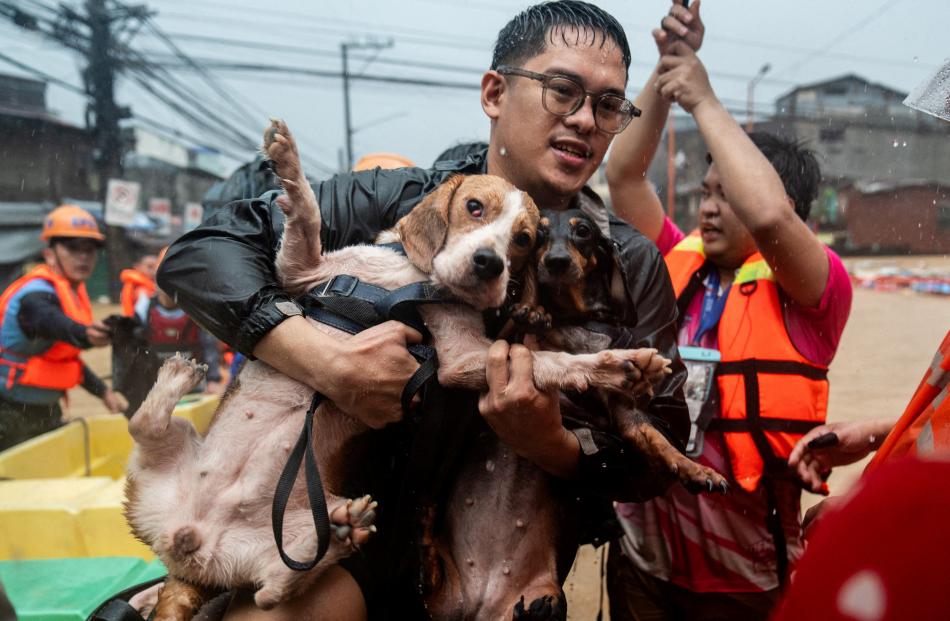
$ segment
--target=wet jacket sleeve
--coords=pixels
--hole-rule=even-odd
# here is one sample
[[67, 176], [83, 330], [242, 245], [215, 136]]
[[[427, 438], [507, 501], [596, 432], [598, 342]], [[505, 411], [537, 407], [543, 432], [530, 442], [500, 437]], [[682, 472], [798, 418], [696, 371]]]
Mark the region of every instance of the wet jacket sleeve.
[[17, 316], [17, 323], [27, 337], [33, 339], [45, 339], [64, 342], [79, 348], [84, 349], [92, 347], [87, 338], [85, 326], [69, 318], [64, 312], [55, 293], [38, 291], [24, 295]]
[[[653, 244], [638, 234], [620, 247], [620, 260], [625, 269], [627, 290], [631, 307], [627, 311], [627, 326], [633, 336], [634, 348], [653, 347], [663, 356], [671, 360], [672, 372], [656, 387], [652, 398], [638, 402], [639, 409], [674, 445], [682, 449], [688, 436], [689, 416], [682, 388], [686, 378], [686, 370], [677, 350], [676, 310], [675, 297], [665, 263]], [[587, 489], [619, 501], [642, 501], [664, 493], [669, 484], [669, 479], [654, 472], [650, 464], [615, 435], [600, 430], [579, 428], [574, 431], [581, 443], [582, 455], [580, 465], [582, 479]]]
[[[274, 202], [278, 192], [269, 192], [258, 199], [237, 201], [218, 211], [197, 228], [181, 237], [170, 248], [157, 275], [159, 287], [172, 295], [189, 315], [215, 336], [249, 357], [261, 338], [285, 318], [275, 305], [290, 298], [279, 286], [273, 266], [283, 227], [283, 214]], [[436, 171], [409, 168], [394, 170], [377, 170], [341, 175], [313, 186], [322, 215], [321, 239], [325, 251], [359, 243], [371, 242], [379, 232], [392, 226], [448, 175]]]

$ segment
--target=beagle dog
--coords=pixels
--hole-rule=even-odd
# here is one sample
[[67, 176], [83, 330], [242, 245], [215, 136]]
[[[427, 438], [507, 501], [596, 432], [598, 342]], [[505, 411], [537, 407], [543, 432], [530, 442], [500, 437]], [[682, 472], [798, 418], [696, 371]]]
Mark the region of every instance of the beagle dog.
[[[216, 588], [255, 587], [254, 601], [260, 608], [270, 608], [305, 590], [329, 565], [352, 553], [352, 531], [372, 532], [376, 506], [368, 496], [349, 500], [341, 496], [348, 447], [354, 438], [373, 431], [326, 400], [315, 410], [313, 447], [335, 533], [325, 557], [310, 571], [291, 571], [278, 554], [272, 533], [271, 502], [285, 459], [300, 431], [314, 391], [258, 360], [248, 363], [218, 409], [206, 437], [200, 437], [188, 420], [170, 416], [175, 404], [202, 377], [199, 365], [176, 357], [164, 363], [157, 382], [128, 427], [136, 443], [128, 468], [126, 515], [135, 535], [150, 546], [165, 564], [170, 576], [156, 609], [158, 619], [187, 620]], [[439, 358], [438, 382], [449, 387], [487, 390], [485, 365], [491, 341], [486, 337], [482, 311], [503, 306], [510, 281], [529, 263], [536, 240], [539, 211], [529, 196], [498, 177], [483, 175], [450, 177], [372, 245], [353, 246], [323, 254], [320, 239], [321, 218], [316, 198], [302, 171], [295, 141], [284, 122], [274, 120], [265, 133], [264, 151], [274, 163], [286, 193], [276, 199], [286, 218], [275, 271], [285, 291], [297, 295], [344, 273], [387, 290], [423, 281], [437, 286], [458, 303], [421, 305], [419, 309]], [[578, 356], [562, 352], [535, 352], [534, 380], [542, 389], [627, 391], [637, 383], [668, 373], [668, 361], [648, 350], [607, 350]], [[318, 547], [304, 485], [295, 485], [289, 498], [283, 528], [286, 552], [293, 558], [312, 558]], [[349, 338], [348, 333], [312, 320], [314, 327], [335, 338]], [[380, 244], [400, 241], [406, 254]]]

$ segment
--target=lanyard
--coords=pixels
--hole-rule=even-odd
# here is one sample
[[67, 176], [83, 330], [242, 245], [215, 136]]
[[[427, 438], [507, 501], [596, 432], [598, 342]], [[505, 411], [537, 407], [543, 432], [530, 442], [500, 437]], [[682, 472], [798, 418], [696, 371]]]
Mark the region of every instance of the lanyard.
[[692, 340], [693, 345], [698, 344], [705, 333], [718, 325], [723, 312], [731, 284], [719, 294], [720, 282], [720, 274], [715, 268], [708, 276], [703, 299], [700, 324]]

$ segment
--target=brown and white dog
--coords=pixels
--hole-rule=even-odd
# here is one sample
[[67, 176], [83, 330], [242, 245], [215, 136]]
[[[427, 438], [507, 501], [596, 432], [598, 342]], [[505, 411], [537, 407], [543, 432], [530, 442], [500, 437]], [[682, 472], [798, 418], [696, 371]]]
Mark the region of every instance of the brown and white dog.
[[[207, 436], [202, 439], [187, 420], [170, 416], [177, 400], [200, 379], [201, 368], [178, 357], [164, 364], [157, 383], [128, 426], [136, 444], [129, 464], [126, 515], [135, 535], [150, 545], [169, 570], [169, 579], [156, 607], [156, 619], [188, 619], [214, 588], [255, 587], [255, 602], [262, 608], [274, 606], [306, 588], [326, 567], [352, 552], [350, 540], [332, 542], [324, 559], [309, 572], [296, 572], [283, 565], [273, 541], [270, 506], [281, 469], [302, 425], [313, 391], [258, 360], [248, 363], [217, 411]], [[377, 241], [402, 243], [408, 257], [383, 246], [356, 246], [322, 254], [320, 239], [321, 220], [316, 198], [301, 169], [296, 145], [285, 124], [275, 120], [265, 134], [265, 151], [274, 162], [286, 193], [277, 200], [287, 219], [275, 267], [285, 290], [298, 294], [339, 274], [348, 274], [388, 290], [415, 282], [432, 281], [460, 302], [456, 305], [430, 305], [419, 308], [441, 362], [438, 378], [444, 386], [487, 390], [485, 363], [490, 342], [485, 336], [481, 310], [502, 306], [513, 269], [526, 265], [533, 251], [539, 214], [531, 198], [500, 178], [487, 176], [451, 177]], [[651, 350], [614, 350], [581, 355], [553, 352], [536, 352], [534, 380], [543, 389], [585, 390], [589, 387], [619, 391], [668, 372], [668, 362]], [[350, 529], [372, 530], [375, 506], [367, 496], [352, 501], [339, 497], [349, 441], [372, 430], [325, 401], [316, 411], [314, 449], [332, 521], [343, 531]], [[303, 485], [295, 485], [284, 519], [285, 549], [292, 558], [311, 558], [318, 546]], [[339, 339], [348, 334], [312, 321], [316, 328]]]

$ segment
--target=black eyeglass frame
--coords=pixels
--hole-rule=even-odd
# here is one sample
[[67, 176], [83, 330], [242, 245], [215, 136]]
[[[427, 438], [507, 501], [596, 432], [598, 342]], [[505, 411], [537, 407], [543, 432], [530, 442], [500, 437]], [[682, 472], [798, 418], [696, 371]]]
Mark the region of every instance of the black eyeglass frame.
[[[614, 93], [596, 93], [588, 91], [581, 84], [571, 77], [560, 75], [554, 75], [535, 72], [521, 68], [501, 65], [495, 69], [500, 75], [513, 75], [527, 78], [541, 82], [543, 87], [542, 96], [542, 105], [546, 111], [557, 116], [566, 117], [574, 114], [585, 104], [587, 97], [591, 98], [593, 107], [592, 111], [596, 127], [601, 131], [611, 134], [620, 134], [629, 124], [633, 118], [641, 116], [642, 111], [629, 100]], [[568, 81], [576, 86], [585, 95], [578, 99], [571, 110], [566, 113], [554, 112], [547, 107], [546, 96], [550, 81], [555, 79]], [[626, 109], [629, 105], [629, 113], [619, 129], [613, 131], [601, 128], [598, 122], [597, 107], [601, 100], [607, 97], [618, 99], [622, 101], [621, 107]]]

